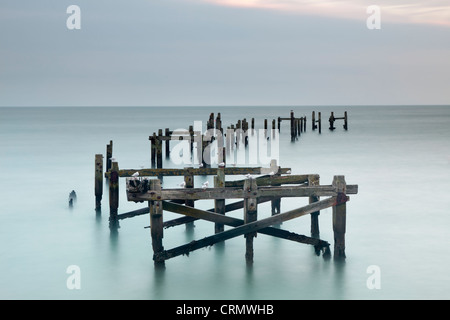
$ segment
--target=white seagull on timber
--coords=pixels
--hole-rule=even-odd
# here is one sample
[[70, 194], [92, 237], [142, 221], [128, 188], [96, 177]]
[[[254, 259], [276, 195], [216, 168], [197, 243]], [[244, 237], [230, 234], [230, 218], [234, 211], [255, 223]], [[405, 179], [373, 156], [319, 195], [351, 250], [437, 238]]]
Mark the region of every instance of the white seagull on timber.
[[219, 164], [220, 167], [225, 167], [225, 162], [222, 162], [220, 163]]
[[183, 188], [187, 185], [186, 184], [184, 181], [179, 184], [177, 185], [180, 186], [182, 188]]
[[202, 188], [204, 189], [208, 188], [209, 184], [209, 181], [207, 181], [203, 183]]
[[139, 176], [139, 172], [138, 171], [134, 173], [133, 172], [132, 177], [138, 177]]

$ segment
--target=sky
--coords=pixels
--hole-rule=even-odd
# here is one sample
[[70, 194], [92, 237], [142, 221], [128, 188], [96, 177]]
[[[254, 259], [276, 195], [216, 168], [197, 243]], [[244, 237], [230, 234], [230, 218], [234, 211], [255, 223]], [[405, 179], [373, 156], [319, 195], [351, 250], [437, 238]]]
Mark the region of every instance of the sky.
[[[205, 106], [396, 105], [450, 104], [450, 3], [446, 0], [411, 1], [365, 0], [132, 0], [123, 1], [89, 0], [0, 0], [0, 106]], [[66, 10], [71, 4], [80, 7], [80, 29], [68, 29], [66, 22], [72, 16]], [[367, 20], [375, 17], [366, 9], [373, 4], [379, 7], [379, 29], [368, 29]]]

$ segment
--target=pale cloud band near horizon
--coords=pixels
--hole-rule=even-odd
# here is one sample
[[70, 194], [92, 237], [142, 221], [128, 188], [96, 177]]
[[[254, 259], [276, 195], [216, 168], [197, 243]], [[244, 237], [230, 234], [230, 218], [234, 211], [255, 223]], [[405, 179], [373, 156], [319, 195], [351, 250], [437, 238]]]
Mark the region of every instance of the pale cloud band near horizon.
[[235, 7], [267, 9], [298, 14], [325, 16], [337, 18], [360, 20], [365, 20], [367, 17], [366, 8], [371, 5], [376, 5], [380, 7], [384, 22], [440, 25], [450, 27], [450, 3], [446, 0], [434, 0], [422, 1], [418, 0], [410, 1], [374, 0], [332, 0], [334, 1], [326, 0], [201, 0], [204, 2], [225, 6]]

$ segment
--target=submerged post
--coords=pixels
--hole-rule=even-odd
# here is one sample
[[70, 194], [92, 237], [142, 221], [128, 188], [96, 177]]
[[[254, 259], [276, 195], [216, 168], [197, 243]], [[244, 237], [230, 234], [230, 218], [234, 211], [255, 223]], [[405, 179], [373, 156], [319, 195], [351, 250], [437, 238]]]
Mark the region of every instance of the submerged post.
[[166, 159], [170, 158], [170, 132], [169, 128], [166, 128], [165, 131], [165, 138], [166, 136], [165, 145], [165, 155]]
[[321, 132], [321, 112], [318, 112], [318, 123], [319, 135]]
[[113, 152], [113, 142], [111, 139], [110, 142], [106, 147], [106, 172], [108, 172], [111, 168], [111, 166], [112, 160], [111, 160]]
[[[345, 259], [345, 243], [346, 221], [346, 201], [338, 201], [340, 203], [333, 207], [333, 214], [332, 212], [333, 220], [334, 242], [334, 259]], [[332, 184], [336, 189], [338, 193], [338, 200], [341, 199], [346, 198], [346, 184], [344, 176], [334, 176], [333, 182]]]
[[[185, 170], [184, 177], [185, 188], [190, 189], [194, 188], [194, 176], [192, 172], [193, 167], [187, 167], [183, 169]], [[190, 207], [194, 207], [195, 203], [195, 201], [186, 199], [185, 201], [185, 205]], [[190, 228], [194, 226], [194, 222], [189, 222], [186, 224], [186, 228]]]
[[101, 203], [103, 191], [103, 155], [101, 154], [96, 154], [95, 157], [95, 191], [96, 205], [95, 209], [98, 210], [101, 208]]
[[294, 112], [295, 111], [291, 110], [290, 115], [290, 123], [291, 137], [291, 141], [294, 141], [295, 139], [295, 123]]
[[111, 173], [110, 171], [109, 193], [110, 215], [109, 220], [109, 224], [110, 228], [116, 228], [119, 226], [118, 217], [119, 195], [119, 168], [117, 162], [112, 162]]
[[[315, 238], [319, 238], [319, 217], [320, 211], [316, 211], [316, 212], [311, 213], [311, 236]], [[320, 185], [319, 180], [320, 179], [319, 175], [309, 175], [308, 178], [308, 186], [318, 186]], [[309, 204], [315, 203], [316, 202], [320, 200], [320, 197], [314, 195], [309, 197]]]
[[[245, 224], [257, 221], [257, 198], [244, 198], [244, 222]], [[253, 232], [245, 234], [246, 244], [246, 253], [245, 255], [247, 263], [252, 263], [254, 255], [253, 250], [253, 240], [257, 234], [256, 232]], [[257, 184], [255, 179], [249, 178], [244, 183], [244, 192], [251, 194], [257, 190]]]
[[[162, 201], [149, 201], [150, 222], [151, 232], [152, 246], [154, 254], [154, 258], [158, 253], [164, 252], [163, 242], [162, 244], [163, 234], [163, 210]], [[154, 190], [161, 191], [161, 184], [159, 179], [153, 179], [149, 181], [150, 185], [150, 190]], [[154, 259], [155, 266], [160, 265], [164, 265], [164, 260], [160, 261]]]
[[335, 129], [334, 124], [335, 119], [334, 114], [334, 112], [331, 112], [331, 114], [329, 118], [329, 130], [333, 130]]
[[153, 135], [149, 137], [149, 139], [151, 142], [151, 167], [154, 168], [155, 168], [156, 160], [156, 134], [157, 133], [153, 132]]
[[[224, 166], [219, 166], [216, 177], [215, 175], [214, 178], [214, 187], [217, 188], [225, 188], [225, 181]], [[214, 212], [220, 214], [225, 215], [225, 199], [215, 199], [214, 202]], [[224, 230], [224, 224], [219, 223], [215, 223], [215, 233], [223, 232]]]
[[162, 129], [159, 129], [158, 132], [157, 140], [155, 144], [157, 148], [156, 149], [156, 160], [157, 168], [162, 168], [162, 133]]

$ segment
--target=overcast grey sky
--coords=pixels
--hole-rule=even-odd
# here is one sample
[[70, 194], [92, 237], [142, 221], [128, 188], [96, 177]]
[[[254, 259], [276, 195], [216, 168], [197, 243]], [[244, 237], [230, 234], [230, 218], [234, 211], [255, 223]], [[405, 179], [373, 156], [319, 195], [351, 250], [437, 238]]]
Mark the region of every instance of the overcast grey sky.
[[[123, 1], [89, 0], [56, 1], [52, 0], [0, 0], [0, 106], [129, 106], [305, 105], [450, 104], [450, 6], [444, 1], [368, 1], [250, 0], [131, 0]], [[368, 30], [366, 6], [377, 3], [381, 9], [381, 30]], [[81, 8], [81, 30], [70, 30], [66, 27], [67, 7], [74, 4]]]

